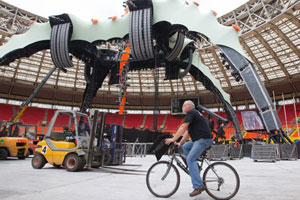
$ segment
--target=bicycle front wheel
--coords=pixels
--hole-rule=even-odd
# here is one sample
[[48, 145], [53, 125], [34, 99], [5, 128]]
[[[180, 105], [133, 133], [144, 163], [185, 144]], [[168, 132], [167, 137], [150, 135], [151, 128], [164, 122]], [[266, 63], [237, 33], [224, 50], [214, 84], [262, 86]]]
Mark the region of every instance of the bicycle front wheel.
[[206, 192], [213, 198], [219, 200], [226, 200], [231, 198], [235, 196], [239, 190], [240, 182], [239, 176], [235, 169], [230, 165], [226, 163], [222, 162], [215, 162], [207, 167], [203, 175], [203, 181], [206, 186]]
[[147, 173], [146, 180], [147, 186], [150, 192], [157, 197], [162, 197], [167, 198], [173, 195], [177, 190], [179, 186], [180, 182], [180, 176], [178, 171], [176, 167], [172, 164], [171, 164], [167, 161], [159, 161], [155, 163], [149, 168], [149, 169]]

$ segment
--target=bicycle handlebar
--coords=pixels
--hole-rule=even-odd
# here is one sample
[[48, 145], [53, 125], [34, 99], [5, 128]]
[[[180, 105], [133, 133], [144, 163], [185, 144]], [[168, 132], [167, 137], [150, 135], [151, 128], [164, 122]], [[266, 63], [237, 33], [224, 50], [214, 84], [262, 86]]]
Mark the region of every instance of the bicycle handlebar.
[[179, 148], [177, 144], [174, 142], [172, 143], [170, 143], [168, 150], [168, 155], [171, 155], [175, 153], [176, 151], [179, 152]]

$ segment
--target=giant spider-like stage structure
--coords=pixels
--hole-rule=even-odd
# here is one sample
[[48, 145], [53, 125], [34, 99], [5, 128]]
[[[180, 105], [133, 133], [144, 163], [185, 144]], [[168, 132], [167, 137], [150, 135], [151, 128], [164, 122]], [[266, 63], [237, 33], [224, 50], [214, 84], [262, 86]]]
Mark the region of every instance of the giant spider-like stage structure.
[[[72, 15], [66, 14], [50, 16], [48, 23], [33, 23], [26, 33], [13, 36], [8, 43], [0, 47], [0, 65], [7, 65], [16, 59], [29, 56], [43, 49], [50, 49], [52, 60], [56, 67], [67, 73], [67, 69], [73, 67], [72, 55], [86, 63], [84, 74], [87, 83], [83, 97], [81, 108], [81, 112], [86, 112], [90, 106], [93, 98], [107, 76], [111, 77], [108, 84], [117, 84], [120, 90], [119, 100], [121, 113], [123, 112], [126, 101], [126, 88], [129, 86], [127, 82], [128, 78], [127, 71], [163, 67], [165, 68], [165, 79], [178, 79], [189, 73], [215, 95], [222, 104], [227, 116], [228, 120], [232, 122], [236, 132], [236, 138], [241, 138], [241, 130], [234, 111], [230, 103], [230, 96], [224, 92], [219, 83], [210, 73], [207, 67], [200, 61], [197, 49], [200, 42], [206, 40], [220, 48], [224, 66], [233, 69], [233, 75], [238, 82], [243, 80], [255, 102], [267, 132], [275, 143], [282, 142], [291, 142], [282, 130], [282, 126], [277, 113], [267, 92], [255, 69], [255, 64], [243, 51], [238, 40], [238, 28], [234, 26], [230, 27], [219, 24], [213, 12], [203, 13], [199, 11], [197, 2], [190, 3], [180, 0], [127, 0], [124, 4], [126, 8], [126, 15], [120, 18], [113, 17], [109, 20], [98, 22], [88, 23]], [[101, 43], [110, 42], [118, 45], [118, 50], [105, 49], [101, 48]], [[180, 69], [185, 69], [181, 73]]]

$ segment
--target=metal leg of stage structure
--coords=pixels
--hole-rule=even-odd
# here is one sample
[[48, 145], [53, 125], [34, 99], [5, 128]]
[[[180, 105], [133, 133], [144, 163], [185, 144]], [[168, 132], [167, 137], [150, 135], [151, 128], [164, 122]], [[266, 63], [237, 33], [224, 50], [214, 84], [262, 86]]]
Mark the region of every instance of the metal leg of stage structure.
[[[269, 135], [269, 142], [271, 139], [275, 143], [288, 143], [292, 144], [293, 143], [286, 135], [283, 131], [281, 123], [277, 112], [266, 89], [257, 72], [255, 68], [255, 64], [250, 61], [236, 51], [226, 46], [221, 45], [219, 46], [223, 53], [222, 55], [225, 60], [232, 68], [237, 81], [242, 80], [245, 84], [256, 105], [265, 127]], [[278, 135], [278, 140], [273, 136]]]

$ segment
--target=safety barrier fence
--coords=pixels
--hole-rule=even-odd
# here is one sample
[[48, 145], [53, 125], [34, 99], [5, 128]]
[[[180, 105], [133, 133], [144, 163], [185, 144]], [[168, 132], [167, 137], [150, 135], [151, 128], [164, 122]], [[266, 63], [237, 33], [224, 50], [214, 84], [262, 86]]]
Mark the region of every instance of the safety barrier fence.
[[[212, 145], [212, 148], [208, 152], [208, 159], [212, 160], [216, 160], [241, 159], [244, 157], [249, 157], [255, 161], [270, 161], [275, 162], [279, 160], [298, 160], [298, 154], [296, 144], [255, 144], [237, 145], [231, 144], [226, 144]], [[127, 158], [128, 157], [144, 157], [148, 154], [148, 150], [152, 145], [154, 143], [123, 143]]]

